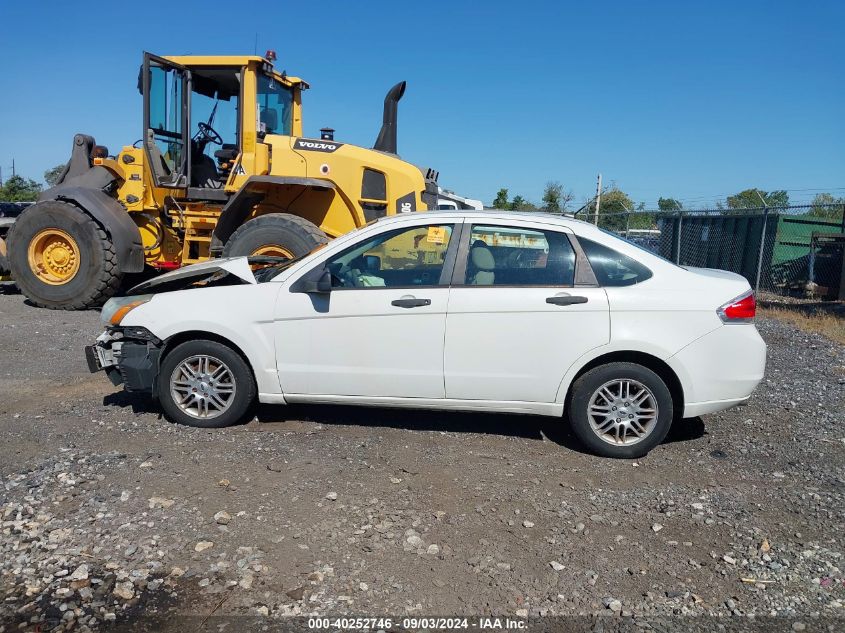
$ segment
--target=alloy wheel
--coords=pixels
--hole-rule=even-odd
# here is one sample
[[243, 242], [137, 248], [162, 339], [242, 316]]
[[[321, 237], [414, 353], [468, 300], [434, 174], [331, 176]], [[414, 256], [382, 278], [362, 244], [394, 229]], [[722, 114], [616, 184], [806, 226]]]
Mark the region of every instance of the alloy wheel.
[[650, 435], [655, 428], [659, 412], [656, 398], [650, 389], [642, 383], [633, 379], [615, 379], [605, 383], [595, 390], [588, 403], [588, 419], [593, 432], [601, 439], [609, 444], [627, 446], [637, 444]]
[[173, 400], [182, 411], [193, 417], [203, 419], [215, 418], [228, 410], [234, 401], [236, 386], [232, 372], [227, 365], [217, 358], [207, 355], [194, 355], [187, 358], [176, 367], [170, 376], [170, 390]]

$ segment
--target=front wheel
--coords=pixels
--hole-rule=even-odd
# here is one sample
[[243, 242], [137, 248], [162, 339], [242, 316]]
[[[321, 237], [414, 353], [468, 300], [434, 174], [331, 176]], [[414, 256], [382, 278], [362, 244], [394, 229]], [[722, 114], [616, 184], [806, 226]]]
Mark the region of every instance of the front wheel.
[[8, 235], [8, 259], [12, 274], [18, 286], [27, 298], [38, 306], [52, 309], [79, 310], [101, 305], [117, 291], [123, 276], [119, 270], [115, 248], [109, 236], [93, 218], [75, 205], [65, 202], [52, 200], [37, 203], [29, 207], [17, 218]]
[[256, 398], [256, 388], [253, 374], [248, 364], [239, 354], [227, 346], [215, 341], [196, 340], [180, 344], [170, 351], [161, 363], [157, 384], [157, 395], [167, 418], [173, 422], [201, 428], [221, 428], [244, 421]]
[[617, 362], [597, 367], [581, 375], [573, 385], [569, 409], [569, 417], [574, 433], [592, 451], [603, 456], [618, 458], [641, 458], [661, 442], [668, 432], [673, 420], [673, 402], [671, 393], [662, 379], [650, 369], [633, 363]]

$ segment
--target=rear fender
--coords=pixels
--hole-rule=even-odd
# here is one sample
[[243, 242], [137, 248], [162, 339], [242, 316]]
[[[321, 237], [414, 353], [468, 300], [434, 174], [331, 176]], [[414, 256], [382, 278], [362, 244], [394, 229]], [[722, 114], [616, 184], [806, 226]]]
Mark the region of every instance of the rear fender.
[[313, 178], [273, 176], [250, 176], [238, 192], [232, 196], [222, 210], [212, 235], [211, 252], [215, 255], [222, 253], [223, 247], [234, 232], [247, 218], [255, 205], [262, 201], [272, 187], [289, 186], [325, 191], [337, 189], [331, 181]]

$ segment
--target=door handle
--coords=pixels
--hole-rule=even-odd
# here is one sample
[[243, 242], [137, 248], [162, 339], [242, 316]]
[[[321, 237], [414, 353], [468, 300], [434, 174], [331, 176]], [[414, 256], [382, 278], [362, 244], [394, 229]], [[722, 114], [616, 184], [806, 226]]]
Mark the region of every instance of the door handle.
[[431, 305], [431, 300], [427, 299], [410, 297], [405, 297], [391, 301], [391, 305], [403, 308], [413, 308]]
[[556, 295], [546, 298], [546, 303], [556, 305], [565, 306], [575, 304], [581, 304], [589, 302], [586, 296]]

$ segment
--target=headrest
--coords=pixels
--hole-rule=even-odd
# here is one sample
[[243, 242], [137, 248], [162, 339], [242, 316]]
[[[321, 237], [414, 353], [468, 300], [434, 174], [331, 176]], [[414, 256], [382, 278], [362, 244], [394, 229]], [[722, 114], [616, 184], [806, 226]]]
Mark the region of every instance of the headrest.
[[267, 133], [275, 132], [278, 126], [278, 114], [276, 110], [271, 108], [262, 108], [260, 112], [260, 121], [265, 125], [265, 129]]
[[495, 269], [495, 261], [491, 251], [485, 246], [478, 246], [472, 248], [470, 252], [471, 262], [477, 269], [485, 271], [491, 271]]

